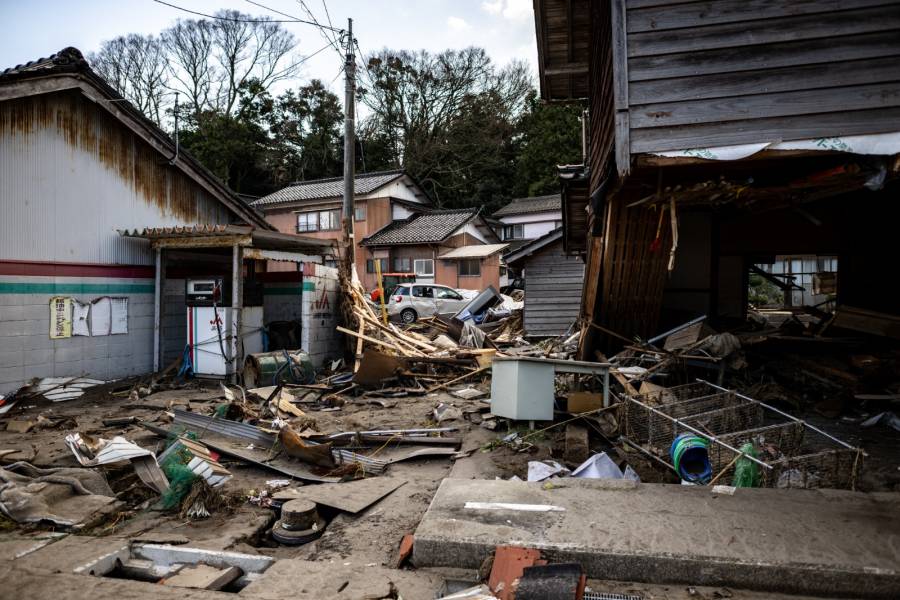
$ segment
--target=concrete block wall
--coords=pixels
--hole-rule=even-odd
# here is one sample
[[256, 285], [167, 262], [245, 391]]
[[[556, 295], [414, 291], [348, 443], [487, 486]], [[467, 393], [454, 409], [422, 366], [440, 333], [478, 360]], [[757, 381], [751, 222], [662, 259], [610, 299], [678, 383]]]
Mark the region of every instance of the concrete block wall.
[[265, 322], [303, 320], [303, 311], [302, 284], [298, 282], [265, 282], [263, 304], [264, 308]]
[[338, 323], [338, 309], [339, 280], [337, 269], [313, 263], [304, 263], [302, 301], [303, 313], [301, 337], [301, 347], [308, 353], [317, 368], [322, 366], [329, 360], [342, 356], [342, 337], [336, 330]]
[[[152, 371], [153, 329], [153, 280], [136, 279], [94, 280], [79, 278], [42, 278], [36, 277], [4, 278], [0, 291], [0, 393], [6, 394], [16, 390], [32, 378], [89, 376], [96, 379], [109, 380]], [[55, 296], [67, 296], [86, 303], [103, 296], [128, 297], [128, 334], [96, 336], [81, 336], [59, 339], [50, 339], [50, 299]]]

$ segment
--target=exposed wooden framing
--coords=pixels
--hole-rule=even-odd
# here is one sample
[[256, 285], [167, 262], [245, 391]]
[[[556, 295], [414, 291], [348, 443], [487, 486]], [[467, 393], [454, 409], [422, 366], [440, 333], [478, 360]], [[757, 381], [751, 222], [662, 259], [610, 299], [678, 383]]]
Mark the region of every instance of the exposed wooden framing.
[[151, 248], [207, 248], [211, 247], [226, 248], [230, 248], [236, 245], [243, 246], [247, 246], [252, 245], [252, 236], [248, 235], [237, 235], [233, 236], [198, 236], [184, 237], [158, 238], [151, 240]]
[[544, 71], [547, 76], [566, 75], [587, 75], [588, 71], [588, 62], [570, 62], [569, 64], [557, 66], [559, 67], [548, 68]]
[[625, 0], [611, 0], [611, 6], [613, 81], [613, 87], [615, 118], [615, 153], [617, 170], [621, 177], [630, 172], [630, 134], [628, 87], [628, 42], [626, 38], [626, 17]]

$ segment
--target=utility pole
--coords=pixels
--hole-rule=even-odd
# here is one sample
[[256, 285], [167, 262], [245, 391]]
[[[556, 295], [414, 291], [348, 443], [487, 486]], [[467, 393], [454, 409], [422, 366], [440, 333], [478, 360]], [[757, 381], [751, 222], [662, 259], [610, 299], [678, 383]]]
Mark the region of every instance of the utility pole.
[[345, 73], [345, 107], [344, 130], [344, 183], [343, 206], [343, 228], [346, 247], [346, 259], [348, 269], [354, 263], [355, 253], [355, 244], [353, 228], [354, 208], [355, 137], [355, 66], [354, 41], [352, 27], [352, 19], [348, 19], [348, 28], [346, 38]]

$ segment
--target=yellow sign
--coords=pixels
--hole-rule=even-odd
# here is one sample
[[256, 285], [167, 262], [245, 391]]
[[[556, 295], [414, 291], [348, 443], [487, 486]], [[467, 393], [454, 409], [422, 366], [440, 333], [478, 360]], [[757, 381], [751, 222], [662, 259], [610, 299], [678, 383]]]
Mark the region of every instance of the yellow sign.
[[54, 339], [63, 338], [68, 338], [72, 336], [72, 321], [71, 317], [72, 311], [72, 299], [69, 297], [51, 297], [50, 302], [50, 338]]

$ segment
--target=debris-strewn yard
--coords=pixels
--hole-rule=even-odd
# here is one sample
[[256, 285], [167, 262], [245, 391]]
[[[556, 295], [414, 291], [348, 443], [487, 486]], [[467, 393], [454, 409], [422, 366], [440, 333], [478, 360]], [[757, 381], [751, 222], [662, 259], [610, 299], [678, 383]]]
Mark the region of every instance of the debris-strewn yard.
[[[387, 584], [383, 597], [431, 597], [483, 581], [486, 588], [519, 579], [487, 562], [479, 569], [430, 566], [413, 552], [416, 533], [445, 478], [471, 480], [474, 494], [488, 481], [531, 481], [545, 493], [613, 479], [628, 485], [681, 482], [732, 490], [742, 487], [896, 490], [898, 445], [880, 395], [865, 395], [872, 385], [890, 388], [891, 353], [870, 342], [866, 354], [849, 353], [845, 367], [833, 352], [826, 363], [784, 345], [807, 335], [817, 345], [838, 343], [840, 332], [820, 338], [821, 320], [755, 320], [720, 334], [698, 319], [651, 341], [635, 340], [605, 364], [573, 361], [579, 335], [568, 334], [536, 344], [521, 337], [519, 308], [495, 311], [495, 324], [435, 316], [407, 326], [383, 321], [376, 305], [350, 290], [348, 339], [356, 354], [351, 362], [336, 361], [314, 375], [302, 352], [255, 354], [248, 363], [256, 382], [275, 384], [252, 388], [177, 375], [174, 366], [161, 374], [105, 383], [79, 378], [35, 382], [6, 399], [0, 447], [4, 484], [0, 494], [5, 542], [21, 557], [77, 553], [61, 563], [63, 573], [87, 564], [97, 575], [262, 595], [283, 589], [288, 565], [302, 565], [325, 580], [344, 577], [356, 586]], [[506, 416], [505, 394], [491, 375], [503, 361], [557, 369], [548, 397], [539, 387], [515, 388], [515, 401], [550, 404], [552, 419], [520, 420]], [[588, 581], [588, 588], [646, 598], [759, 597], [734, 588], [673, 587]], [[603, 406], [604, 380], [592, 370], [610, 364], [609, 405]], [[702, 378], [710, 365], [722, 386]], [[514, 541], [517, 514], [507, 520]], [[584, 363], [586, 372], [566, 371]]]

